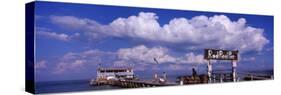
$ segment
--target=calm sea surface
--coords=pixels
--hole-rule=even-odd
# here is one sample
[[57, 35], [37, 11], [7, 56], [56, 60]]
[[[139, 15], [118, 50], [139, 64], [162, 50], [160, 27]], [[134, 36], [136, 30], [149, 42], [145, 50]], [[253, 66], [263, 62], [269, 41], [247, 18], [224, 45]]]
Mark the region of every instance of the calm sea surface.
[[[121, 89], [120, 87], [114, 86], [104, 85], [106, 86], [91, 86], [89, 85], [89, 81], [90, 79], [86, 80], [79, 80], [63, 81], [59, 81], [41, 82], [37, 82], [36, 85], [36, 93], [49, 93], [64, 92], [81, 91], [91, 91], [102, 90], [117, 89]], [[273, 71], [260, 71], [258, 72], [248, 72], [251, 73], [255, 73], [260, 74], [273, 75]], [[176, 77], [180, 75], [174, 75], [168, 74], [168, 80], [172, 82], [175, 81], [176, 81]], [[143, 77], [139, 79], [145, 80], [149, 80], [154, 76], [146, 75], [140, 75]], [[240, 76], [242, 76], [241, 74]]]

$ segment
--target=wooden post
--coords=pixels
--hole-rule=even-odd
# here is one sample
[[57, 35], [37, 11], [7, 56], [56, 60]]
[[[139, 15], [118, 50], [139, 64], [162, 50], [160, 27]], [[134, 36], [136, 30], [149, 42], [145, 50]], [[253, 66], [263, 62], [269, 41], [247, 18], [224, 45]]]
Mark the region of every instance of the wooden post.
[[212, 81], [212, 66], [210, 60], [208, 60], [208, 64], [207, 65], [208, 69], [208, 73], [209, 83], [213, 82]]
[[232, 63], [232, 72], [233, 82], [236, 82], [237, 80], [237, 71], [236, 70], [237, 64], [236, 60], [233, 60]]

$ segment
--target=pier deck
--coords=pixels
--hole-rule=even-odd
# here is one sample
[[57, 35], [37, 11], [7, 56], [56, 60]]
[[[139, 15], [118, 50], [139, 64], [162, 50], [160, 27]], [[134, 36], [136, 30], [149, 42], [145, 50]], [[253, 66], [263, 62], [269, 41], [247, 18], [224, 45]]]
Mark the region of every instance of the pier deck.
[[124, 88], [136, 88], [147, 87], [151, 87], [164, 86], [168, 86], [179, 85], [176, 83], [169, 82], [161, 83], [152, 81], [138, 80], [126, 80], [122, 81], [118, 80], [111, 80], [113, 81], [109, 81], [105, 84], [107, 85], [118, 86]]

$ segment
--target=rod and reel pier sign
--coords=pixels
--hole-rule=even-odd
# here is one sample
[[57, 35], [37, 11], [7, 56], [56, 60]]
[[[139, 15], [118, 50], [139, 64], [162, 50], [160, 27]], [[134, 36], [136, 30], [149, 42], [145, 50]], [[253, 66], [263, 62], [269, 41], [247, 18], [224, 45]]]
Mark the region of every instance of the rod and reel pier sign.
[[233, 51], [229, 50], [225, 50], [213, 49], [204, 49], [204, 59], [209, 60], [213, 59], [214, 60], [238, 60], [238, 50]]

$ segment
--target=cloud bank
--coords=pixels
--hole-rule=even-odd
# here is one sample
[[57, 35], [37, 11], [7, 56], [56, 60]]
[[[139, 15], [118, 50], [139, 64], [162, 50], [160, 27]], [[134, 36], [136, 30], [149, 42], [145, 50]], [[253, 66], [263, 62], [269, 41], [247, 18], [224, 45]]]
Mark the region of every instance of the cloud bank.
[[[197, 55], [192, 52], [190, 52], [182, 56], [179, 56], [171, 55], [169, 50], [167, 48], [161, 47], [152, 47], [150, 48], [143, 45], [133, 47], [129, 48], [122, 48], [114, 52], [109, 52], [97, 50], [88, 50], [80, 52], [69, 52], [65, 54], [56, 61], [55, 62], [56, 64], [53, 73], [58, 74], [64, 73], [66, 71], [79, 71], [79, 70], [87, 68], [89, 66], [93, 66], [97, 67], [99, 64], [103, 66], [118, 67], [125, 67], [132, 66], [136, 68], [137, 69], [142, 69], [140, 68], [148, 65], [155, 64], [156, 64], [154, 59], [158, 59], [156, 60], [161, 64], [165, 64], [167, 63], [176, 65], [189, 64], [200, 64], [205, 62], [203, 58], [203, 55]], [[42, 61], [38, 63], [42, 63], [46, 64], [46, 61]]]
[[148, 63], [157, 64], [154, 59], [156, 59], [160, 64], [163, 63], [183, 64], [198, 64], [203, 63], [205, 62], [203, 56], [204, 55], [197, 55], [192, 52], [187, 53], [183, 56], [179, 56], [171, 55], [168, 49], [169, 48], [159, 47], [155, 47], [149, 48], [143, 45], [139, 45], [131, 48], [127, 48], [119, 49], [117, 53], [120, 60], [126, 61], [133, 62], [137, 61], [137, 63]]
[[38, 30], [37, 33], [37, 35], [42, 36], [46, 38], [55, 39], [56, 40], [65, 41], [66, 42], [74, 39], [79, 37], [81, 35], [78, 33], [76, 33], [72, 35], [70, 35], [62, 33], [61, 34], [54, 32], [49, 32]]
[[133, 15], [126, 18], [120, 17], [105, 25], [101, 24], [94, 20], [85, 18], [80, 18], [72, 16], [50, 16], [51, 20], [54, 24], [59, 25], [66, 28], [71, 28], [81, 30], [86, 37], [89, 37], [89, 39], [97, 39], [104, 36], [113, 37], [136, 39], [144, 41], [155, 42], [159, 42], [167, 44], [185, 44], [183, 45], [178, 45], [182, 48], [190, 48], [195, 49], [210, 48], [233, 49], [237, 49], [243, 52], [250, 51], [261, 51], [263, 48], [269, 41], [264, 35], [264, 30], [260, 28], [253, 27], [248, 25], [245, 18], [240, 18], [236, 21], [233, 21], [224, 15], [216, 15], [209, 17], [203, 15], [199, 16], [195, 16], [189, 19], [182, 17], [174, 18], [169, 21], [169, 23], [163, 24], [161, 25], [158, 21], [159, 18], [156, 13], [148, 12], [141, 12], [137, 15]]

